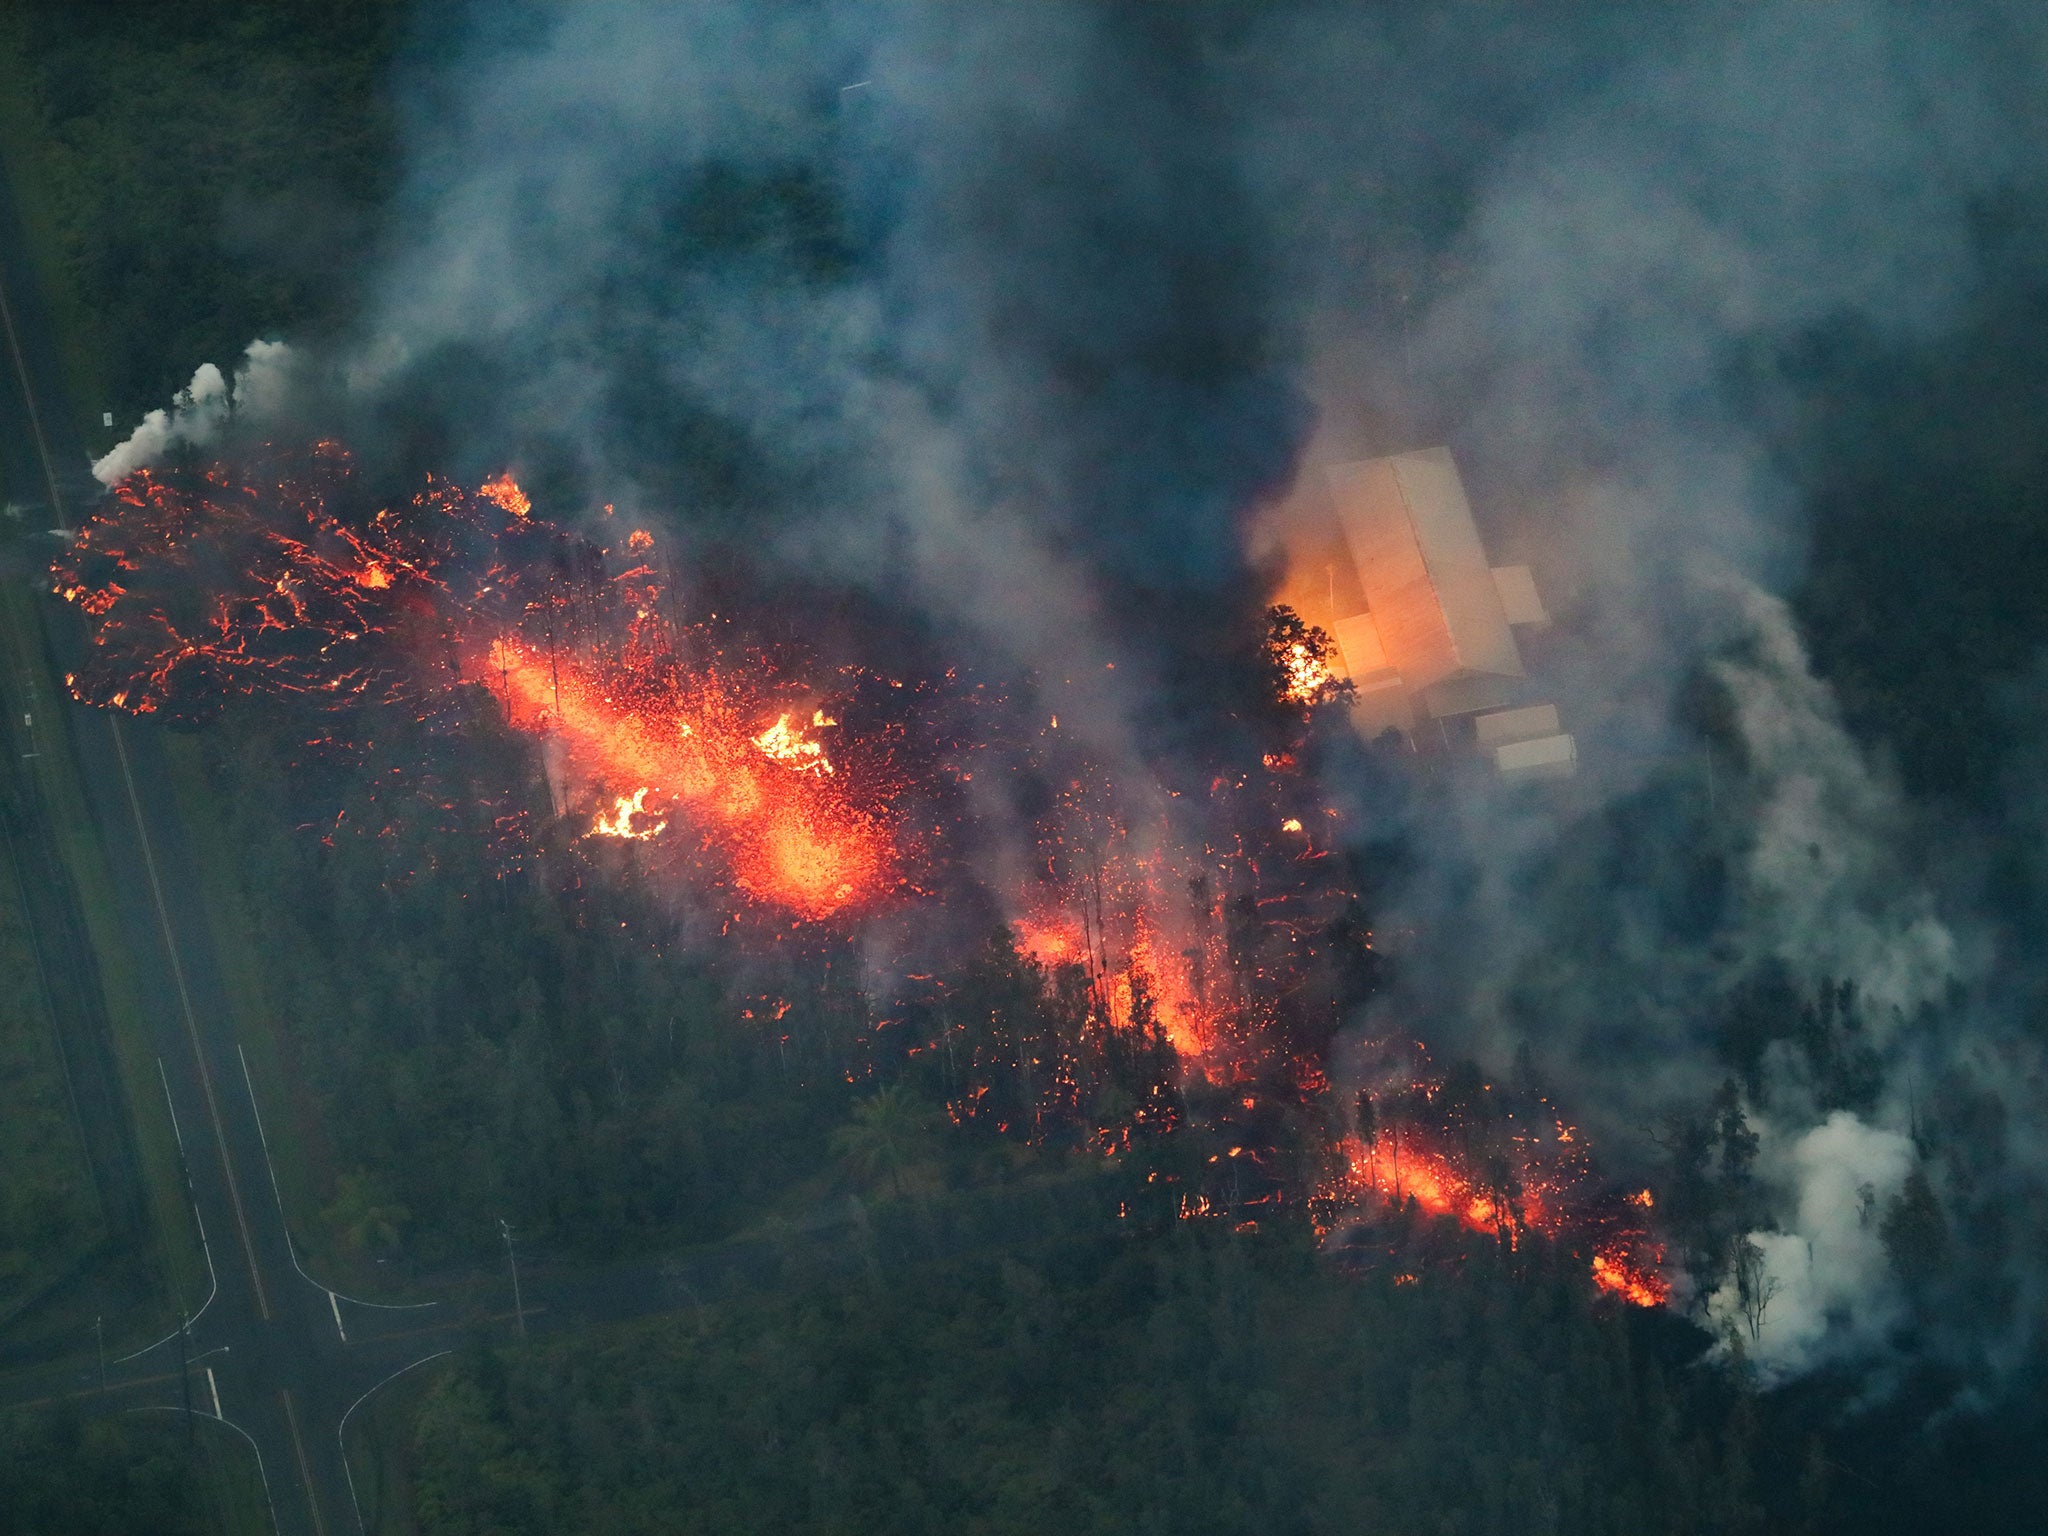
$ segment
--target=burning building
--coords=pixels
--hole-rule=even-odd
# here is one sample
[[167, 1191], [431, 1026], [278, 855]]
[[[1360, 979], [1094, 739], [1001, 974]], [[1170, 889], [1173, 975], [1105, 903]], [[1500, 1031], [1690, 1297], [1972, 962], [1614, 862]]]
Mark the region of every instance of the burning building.
[[1268, 531], [1286, 561], [1281, 601], [1335, 638], [1337, 660], [1354, 689], [1353, 721], [1368, 737], [1397, 729], [1415, 745], [1464, 745], [1487, 755], [1504, 776], [1563, 776], [1574, 771], [1575, 738], [1562, 731], [1555, 705], [1534, 697], [1514, 631], [1549, 620], [1527, 566], [1490, 566], [1450, 450], [1439, 448], [1309, 468], [1290, 499], [1273, 514]]

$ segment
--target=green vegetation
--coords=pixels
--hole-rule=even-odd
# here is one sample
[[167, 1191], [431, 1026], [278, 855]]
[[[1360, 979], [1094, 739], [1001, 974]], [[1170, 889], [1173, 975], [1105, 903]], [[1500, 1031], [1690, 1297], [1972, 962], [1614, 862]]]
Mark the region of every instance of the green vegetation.
[[[1752, 1525], [1742, 1402], [1682, 1385], [1632, 1337], [1628, 1319], [1588, 1308], [1582, 1286], [1533, 1257], [1515, 1274], [1491, 1248], [1420, 1227], [1389, 1230], [1372, 1275], [1337, 1273], [1289, 1238], [1243, 1240], [1186, 1224], [1147, 1240], [1060, 1211], [1000, 1256], [947, 1265], [884, 1262], [862, 1279], [524, 1351], [474, 1348], [429, 1396], [419, 1417], [415, 1454], [420, 1529], [435, 1536], [493, 1532], [1137, 1532], [1720, 1532]], [[1716, 1427], [1689, 1432], [1683, 1405]]]
[[0, 1100], [7, 1108], [0, 1122], [0, 1240], [0, 1328], [22, 1305], [72, 1270], [104, 1237], [104, 1228], [66, 1084], [64, 1063], [55, 1040], [11, 861], [0, 855]]
[[[86, 402], [99, 400], [106, 394], [99, 355], [83, 342], [95, 326], [63, 272], [47, 154], [47, 139], [36, 93], [30, 46], [32, 13], [20, 6], [0, 9], [0, 168], [4, 170], [20, 216], [29, 253], [43, 281], [58, 336], [59, 362], [67, 389], [81, 415], [76, 425], [98, 424]], [[11, 470], [10, 495], [36, 501], [42, 477], [39, 469], [24, 465]], [[94, 434], [87, 441], [102, 447], [109, 440]]]
[[[205, 915], [255, 1097], [266, 1126], [268, 1152], [293, 1236], [331, 1284], [347, 1279], [358, 1295], [381, 1289], [389, 1274], [367, 1274], [359, 1261], [389, 1248], [365, 1249], [352, 1240], [353, 1228], [314, 1219], [331, 1186], [350, 1184], [354, 1175], [335, 1176], [322, 1119], [303, 1088], [303, 1076], [285, 1065], [291, 1045], [266, 982], [259, 928], [250, 918], [244, 894], [240, 854], [221, 818], [219, 801], [207, 776], [202, 746], [195, 736], [176, 736], [163, 743], [205, 903]], [[342, 1237], [340, 1246], [328, 1240], [330, 1233]]]
[[37, 0], [9, 8], [0, 29], [0, 76], [11, 167], [23, 169], [32, 227], [49, 248], [75, 388], [97, 383], [105, 400], [86, 398], [126, 423], [165, 403], [203, 360], [228, 367], [253, 338], [289, 329], [299, 337], [337, 323], [349, 312], [360, 253], [392, 164], [382, 86], [403, 12], [392, 0], [336, 5], [306, 0], [227, 8], [192, 0], [118, 9]]
[[247, 1536], [274, 1531], [261, 1474], [247, 1444], [233, 1430], [201, 1415], [189, 1421], [174, 1412], [144, 1412], [88, 1418], [69, 1405], [49, 1410], [0, 1416], [0, 1536]]
[[[749, 1009], [675, 939], [675, 924], [635, 882], [602, 879], [565, 829], [535, 807], [542, 785], [479, 802], [477, 786], [525, 782], [527, 752], [479, 697], [426, 726], [393, 709], [333, 722], [337, 736], [359, 732], [367, 762], [346, 748], [306, 750], [304, 722], [227, 721], [206, 741], [231, 844], [240, 850], [252, 950], [265, 958], [261, 985], [278, 1023], [282, 1059], [309, 1096], [323, 1156], [301, 1220], [319, 1211], [326, 1245], [364, 1261], [403, 1253], [427, 1263], [491, 1248], [503, 1217], [534, 1238], [601, 1253], [657, 1230], [711, 1237], [730, 1230], [826, 1162], [824, 1139], [851, 1090], [841, 1075], [812, 1072], [810, 1088], [785, 1078], [776, 1042], [740, 1016]], [[811, 1011], [858, 1006], [845, 989], [812, 1000]]]
[[[508, 730], [482, 690], [463, 691], [419, 720], [408, 708], [373, 707], [320, 718], [312, 741], [306, 716], [237, 708], [202, 738], [219, 824], [200, 841], [235, 850], [240, 884], [216, 903], [247, 923], [232, 945], [263, 963], [250, 978], [310, 1148], [306, 1185], [291, 1194], [297, 1221], [319, 1224], [317, 1250], [357, 1263], [400, 1258], [427, 1265], [493, 1250], [501, 1217], [539, 1244], [596, 1255], [663, 1242], [716, 1240], [776, 1212], [797, 1214], [849, 1184], [896, 1193], [1005, 1178], [1021, 1159], [1065, 1157], [1105, 1113], [1113, 1124], [1168, 1125], [1172, 1055], [1155, 1035], [1133, 1042], [1084, 1028], [1089, 1005], [1077, 975], [1052, 986], [998, 938], [898, 1020], [878, 1021], [847, 939], [812, 937], [809, 950], [764, 928], [751, 950], [692, 939], [709, 918], [676, 911], [635, 875], [638, 848], [584, 840], [550, 811], [528, 741]], [[937, 1104], [963, 1105], [964, 1133], [942, 1136]], [[1072, 1063], [1064, 1098], [1052, 1092], [1053, 1063]]]
[[444, 1356], [381, 1389], [348, 1423], [347, 1449], [366, 1526], [373, 1536], [420, 1536], [413, 1512], [418, 1500], [413, 1480], [414, 1428], [422, 1400], [449, 1368], [453, 1357]]
[[[176, 1313], [175, 1297], [195, 1298], [205, 1293], [207, 1270], [186, 1197], [175, 1133], [165, 1103], [125, 937], [115, 913], [110, 873], [76, 772], [69, 719], [64, 710], [36, 708], [38, 737], [32, 768], [34, 802], [71, 886], [86, 932], [123, 1101], [130, 1115], [147, 1198], [151, 1251], [119, 1256], [149, 1273], [122, 1305], [109, 1309], [122, 1319], [115, 1341], [136, 1332], [153, 1338]], [[32, 605], [41, 600], [40, 590], [21, 578], [0, 579], [0, 661], [24, 689], [24, 702], [58, 699], [61, 685], [52, 671]]]
[[2012, 246], [2031, 237], [2024, 222], [1988, 244], [1989, 280], [1967, 328], [1935, 347], [1896, 348], [1850, 326], [1807, 339], [1791, 358], [1774, 360], [1772, 371], [1797, 408], [1786, 416], [1780, 451], [1811, 502], [1815, 538], [1798, 608], [1819, 669], [1835, 687], [1858, 734], [1885, 745], [1914, 792], [1987, 808], [2009, 789], [2014, 750], [2038, 754], [2035, 668], [2048, 635], [2048, 540], [2048, 438], [2038, 422], [2048, 369], [2038, 338], [2048, 320], [2048, 290]]
[[192, 1536], [218, 1528], [210, 1517], [204, 1458], [196, 1455], [183, 1426], [164, 1416], [85, 1420], [66, 1410], [0, 1417], [0, 1536], [70, 1536], [91, 1531], [96, 1536]]
[[[529, 748], [472, 696], [424, 720], [387, 708], [315, 718], [247, 708], [172, 749], [212, 924], [294, 1224], [317, 1268], [336, 1279], [494, 1258], [501, 1217], [539, 1248], [586, 1256], [779, 1231], [785, 1246], [756, 1287], [628, 1329], [505, 1351], [480, 1344], [351, 1425], [371, 1451], [379, 1510], [410, 1497], [423, 1531], [1689, 1531], [2013, 1528], [2041, 1503], [2020, 1473], [2043, 1429], [2018, 1412], [1999, 1434], [1940, 1439], [1959, 1381], [1908, 1382], [1889, 1420], [1868, 1428], [1857, 1381], [1751, 1396], [1740, 1369], [1687, 1368], [1701, 1341], [1682, 1324], [1596, 1306], [1580, 1267], [1395, 1218], [1356, 1271], [1318, 1258], [1285, 1221], [1244, 1236], [1168, 1218], [1145, 1194], [1191, 1186], [1211, 1149], [1156, 1036], [1086, 1043], [1077, 994], [993, 942], [897, 1019], [876, 1018], [852, 948], [828, 941], [759, 969], [699, 941], [716, 919], [668, 910], [634, 880], [636, 849], [584, 846], [553, 818]], [[76, 402], [130, 421], [260, 334], [312, 338], [345, 324], [394, 167], [385, 83], [405, 7], [315, 0], [106, 8], [33, 0], [0, 14], [0, 133], [50, 285]], [[1759, 373], [1790, 396], [1783, 457], [1816, 516], [1801, 622], [1856, 731], [1894, 751], [1913, 793], [1992, 804], [2032, 726], [2017, 701], [2048, 631], [2041, 293], [2000, 276], [1968, 333], [1941, 350], [1885, 348], [1863, 334], [1815, 336]], [[1821, 1103], [1862, 1108], [1875, 1086], [1852, 991], [1781, 986], [1730, 999], [1717, 1027], [1730, 1088], [1658, 1128], [1669, 1159], [1660, 1210], [1676, 1264], [1706, 1288], [1743, 1263], [1759, 1150], [1732, 1084], [1756, 1081], [1767, 1052], [1798, 1052]], [[182, 1532], [245, 1519], [249, 1497], [227, 1457], [147, 1420], [85, 1424], [60, 1413], [0, 1424], [0, 1531]], [[95, 1219], [10, 886], [0, 891], [0, 1319], [91, 1249]], [[36, 782], [91, 934], [174, 1290], [196, 1295], [203, 1280], [98, 845], [53, 712]], [[756, 175], [683, 167], [666, 259], [835, 280], [859, 260], [824, 182], [802, 166]], [[1906, 1291], [1937, 1316], [1965, 1232], [1922, 1171], [1873, 1219]], [[620, 407], [627, 438], [686, 484], [741, 480], [747, 450], [653, 391]], [[25, 586], [0, 587], [8, 671], [53, 696]], [[848, 1248], [793, 1235], [854, 1189], [868, 1202]], [[1096, 1125], [1133, 1133], [1128, 1173], [1077, 1154]], [[1046, 1119], [1042, 1059], [1080, 1062], [1072, 1094]], [[1328, 641], [1295, 621], [1274, 631], [1275, 654]], [[1713, 818], [1692, 838], [1709, 904]], [[1284, 1158], [1292, 1128], [1261, 1127]], [[1586, 947], [1549, 947], [1562, 972]]]

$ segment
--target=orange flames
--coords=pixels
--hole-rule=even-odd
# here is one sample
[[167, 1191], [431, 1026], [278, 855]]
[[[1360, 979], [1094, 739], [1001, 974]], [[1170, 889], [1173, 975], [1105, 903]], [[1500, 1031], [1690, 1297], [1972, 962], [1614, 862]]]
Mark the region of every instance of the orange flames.
[[[1078, 964], [1087, 974], [1099, 1016], [1116, 1030], [1159, 1028], [1186, 1064], [1216, 1077], [1232, 1076], [1232, 1065], [1216, 1057], [1223, 1038], [1217, 1004], [1205, 994], [1204, 974], [1224, 967], [1209, 954], [1217, 942], [1186, 914], [1175, 914], [1159, 888], [1167, 882], [1148, 861], [1133, 861], [1129, 867], [1115, 859], [1083, 889], [1074, 890], [1065, 906], [1046, 905], [1010, 925], [1018, 950], [1049, 968]], [[1169, 942], [1163, 931], [1168, 914], [1182, 917], [1183, 943]]]
[[[819, 709], [805, 730], [786, 715], [764, 727], [766, 684], [681, 664], [656, 613], [659, 581], [646, 564], [572, 594], [554, 577], [567, 549], [587, 565], [597, 557], [531, 517], [531, 503], [509, 473], [492, 477], [474, 495], [435, 479], [407, 505], [355, 513], [347, 453], [326, 443], [306, 453], [274, 453], [268, 485], [218, 465], [199, 475], [132, 475], [54, 564], [55, 590], [93, 620], [94, 668], [70, 684], [80, 698], [144, 714], [175, 700], [204, 703], [230, 692], [304, 695], [337, 704], [365, 697], [423, 699], [448, 686], [450, 658], [495, 688], [513, 724], [550, 740], [549, 758], [599, 807], [592, 834], [647, 843], [685, 817], [696, 841], [743, 892], [808, 918], [831, 917], [894, 888], [892, 834], [875, 813], [861, 810], [811, 732], [835, 724]], [[643, 555], [653, 539], [637, 531], [627, 544]]]
[[1019, 953], [1048, 968], [1089, 964], [1078, 927], [1056, 918], [1049, 919], [1030, 918], [1014, 920], [1010, 925], [1013, 942]]
[[1286, 703], [1307, 705], [1319, 702], [1337, 680], [1334, 672], [1322, 655], [1306, 642], [1295, 641], [1283, 646], [1278, 657], [1284, 681], [1282, 698]]
[[1279, 605], [1269, 608], [1265, 652], [1275, 680], [1279, 703], [1301, 709], [1310, 709], [1350, 696], [1353, 687], [1332, 662], [1339, 654], [1330, 633], [1304, 621], [1293, 607]]
[[1498, 1124], [1511, 1133], [1494, 1139], [1490, 1156], [1460, 1145], [1454, 1117], [1443, 1114], [1442, 1084], [1428, 1079], [1383, 1095], [1390, 1109], [1405, 1104], [1396, 1123], [1380, 1126], [1370, 1143], [1358, 1135], [1344, 1139], [1344, 1168], [1337, 1187], [1325, 1192], [1325, 1209], [1335, 1212], [1377, 1202], [1398, 1206], [1411, 1199], [1428, 1216], [1453, 1219], [1470, 1230], [1499, 1236], [1512, 1245], [1527, 1231], [1566, 1245], [1591, 1242], [1590, 1276], [1597, 1288], [1638, 1306], [1653, 1307], [1666, 1303], [1672, 1288], [1661, 1272], [1662, 1250], [1625, 1210], [1647, 1208], [1654, 1202], [1649, 1190], [1615, 1196], [1602, 1193], [1591, 1173], [1582, 1139], [1568, 1125], [1551, 1117], [1551, 1133], [1509, 1110]]
[[608, 815], [602, 811], [598, 812], [590, 834], [630, 840], [651, 840], [667, 829], [666, 819], [656, 819], [649, 823], [635, 824], [637, 819], [650, 815], [645, 804], [649, 789], [643, 785], [629, 796], [617, 797], [613, 812]]
[[[832, 774], [835, 770], [822, 745], [806, 736], [802, 727], [791, 728], [789, 712], [783, 712], [771, 726], [754, 739], [754, 745], [768, 757], [800, 772]], [[822, 709], [813, 714], [812, 729], [837, 725], [837, 721], [827, 717]]]
[[530, 516], [531, 502], [508, 471], [484, 481], [478, 493], [482, 498], [495, 504], [515, 518], [525, 520]]
[[1635, 1305], [1650, 1308], [1666, 1305], [1670, 1297], [1671, 1285], [1659, 1273], [1639, 1266], [1625, 1244], [1617, 1244], [1594, 1255], [1591, 1267], [1593, 1280], [1601, 1290], [1614, 1294]]
[[1349, 1167], [1347, 1198], [1373, 1197], [1397, 1205], [1411, 1198], [1430, 1216], [1452, 1218], [1474, 1231], [1544, 1229], [1546, 1215], [1540, 1195], [1524, 1187], [1517, 1198], [1482, 1186], [1453, 1156], [1437, 1150], [1411, 1129], [1371, 1149], [1356, 1139], [1346, 1140]]

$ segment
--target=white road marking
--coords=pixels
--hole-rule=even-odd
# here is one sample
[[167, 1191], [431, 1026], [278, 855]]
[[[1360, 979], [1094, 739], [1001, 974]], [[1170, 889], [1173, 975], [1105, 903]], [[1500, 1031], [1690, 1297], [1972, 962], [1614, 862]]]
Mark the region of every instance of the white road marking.
[[395, 1371], [364, 1393], [343, 1412], [337, 1430], [337, 1443], [360, 1532], [367, 1536], [367, 1530], [348, 1459], [345, 1437], [349, 1417], [371, 1396], [385, 1385], [412, 1370], [453, 1353], [453, 1349], [444, 1349], [417, 1360]]

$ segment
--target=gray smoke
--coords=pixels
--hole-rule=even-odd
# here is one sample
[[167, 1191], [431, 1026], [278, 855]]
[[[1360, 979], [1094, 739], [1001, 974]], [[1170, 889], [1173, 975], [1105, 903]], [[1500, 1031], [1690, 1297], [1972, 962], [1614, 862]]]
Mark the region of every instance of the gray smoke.
[[[1881, 759], [1850, 738], [1775, 589], [1794, 579], [1804, 538], [1795, 495], [1726, 382], [1739, 351], [1849, 317], [1888, 342], [1926, 341], [1959, 322], [1977, 276], [1973, 221], [1990, 198], [2038, 195], [2040, 16], [2022, 8], [1780, 5], [1690, 8], [1661, 39], [1610, 55], [1474, 166], [1462, 225], [1396, 293], [1428, 288], [1407, 322], [1358, 325], [1352, 299], [1374, 275], [1344, 255], [1371, 246], [1372, 228], [1321, 173], [1284, 190], [1300, 287], [1313, 292], [1319, 397], [1332, 415], [1376, 409], [1400, 430], [1450, 433], [1493, 509], [1499, 542], [1543, 575], [1564, 620], [1547, 676], [1581, 737], [1585, 777], [1566, 803], [1465, 786], [1414, 829], [1429, 858], [1404, 918], [1422, 937], [1393, 1008], [1424, 1011], [1440, 1033], [1502, 1063], [1525, 1044], [1619, 1145], [1674, 1103], [1701, 1102], [1725, 1066], [1707, 1002], [1764, 973], [1854, 981], [1875, 1078], [1845, 1110], [1782, 1040], [1766, 1052], [1746, 1105], [1764, 1140], [1756, 1243], [1774, 1296], [1750, 1354], [1773, 1375], [1880, 1348], [1905, 1303], [1879, 1229], [1912, 1164], [1916, 1085], [1940, 1078], [1966, 1100], [1990, 1096], [2011, 1125], [2043, 1123], [2041, 1081], [2010, 1069], [2034, 1056], [2016, 1025], [1983, 1002], [1993, 957], [1967, 887], [1948, 879]], [[1258, 142], [1327, 142], [1327, 102], [1349, 83], [1360, 106], [1347, 148], [1371, 165], [1373, 132], [1453, 123], [1488, 77], [1445, 61], [1434, 81], [1405, 79], [1402, 51], [1365, 27], [1325, 51], [1277, 55], [1308, 121], [1282, 111]], [[2029, 1294], [2045, 1164], [2015, 1154], [1967, 1195], [2020, 1213], [2026, 1234], [2004, 1250]], [[1688, 761], [1712, 798], [1705, 813], [1670, 794]], [[1998, 1317], [2003, 1351], [2036, 1322], [2029, 1299]], [[1712, 698], [1711, 732], [1680, 708], [1684, 691]], [[1737, 1322], [1734, 1282], [1707, 1300], [1710, 1316]], [[1304, 41], [1331, 18], [1295, 22]]]
[[1928, 1162], [1969, 1262], [1997, 1266], [2009, 1303], [1952, 1348], [2024, 1348], [2039, 1228], [1970, 1250], [1960, 1212], [2039, 1197], [2043, 1108], [1972, 895], [1882, 760], [1847, 732], [1784, 604], [1806, 540], [1799, 504], [1731, 379], [1743, 358], [1845, 315], [1901, 344], [1956, 326], [1977, 284], [1974, 218], [1988, 200], [2039, 195], [2044, 18], [2030, 5], [1724, 4], [1512, 10], [1448, 1], [1418, 6], [801, 5], [478, 7], [459, 43], [422, 37], [407, 177], [360, 340], [340, 371], [385, 431], [411, 430], [421, 401], [478, 470], [531, 459], [576, 493], [668, 516], [680, 540], [727, 538], [888, 596], [1007, 661], [1073, 683], [1061, 714], [1133, 785], [1176, 637], [1136, 596], [1255, 611], [1241, 533], [1315, 430], [1369, 452], [1452, 442], [1499, 558], [1533, 565], [1560, 620], [1543, 667], [1582, 744], [1583, 776], [1560, 798], [1459, 783], [1364, 831], [1408, 839], [1414, 873], [1381, 927], [1412, 933], [1385, 1015], [1500, 1063], [1525, 1044], [1619, 1157], [1655, 1154], [1643, 1132], [1729, 1075], [1710, 1002], [1768, 974], [1857, 984], [1868, 1068], [1851, 1093], [1777, 1038], [1750, 1061], [1744, 1100], [1763, 1137], [1754, 1238], [1778, 1290], [1751, 1352], [1774, 1372], [1887, 1350], [1911, 1299], [1881, 1233], [1928, 1123], [2002, 1126]]

